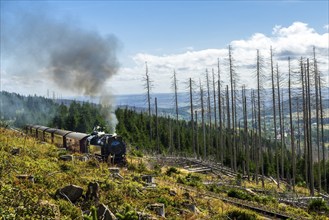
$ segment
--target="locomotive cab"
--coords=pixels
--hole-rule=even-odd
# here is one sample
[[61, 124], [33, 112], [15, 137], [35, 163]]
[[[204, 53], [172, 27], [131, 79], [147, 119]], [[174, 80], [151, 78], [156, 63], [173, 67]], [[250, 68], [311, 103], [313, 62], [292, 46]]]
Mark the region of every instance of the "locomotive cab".
[[91, 136], [88, 138], [89, 146], [93, 146], [98, 147], [99, 150], [100, 148], [100, 155], [104, 161], [108, 161], [110, 158], [109, 162], [117, 164], [124, 163], [125, 163], [126, 146], [122, 139], [122, 137], [115, 134], [105, 134], [102, 132], [100, 132], [95, 129]]
[[114, 163], [119, 163], [123, 161], [125, 156], [126, 148], [125, 144], [122, 140], [122, 137], [115, 134], [113, 135], [106, 135], [101, 139], [105, 139], [101, 148], [101, 153], [102, 155], [105, 159], [106, 160], [110, 159], [111, 161], [109, 162]]

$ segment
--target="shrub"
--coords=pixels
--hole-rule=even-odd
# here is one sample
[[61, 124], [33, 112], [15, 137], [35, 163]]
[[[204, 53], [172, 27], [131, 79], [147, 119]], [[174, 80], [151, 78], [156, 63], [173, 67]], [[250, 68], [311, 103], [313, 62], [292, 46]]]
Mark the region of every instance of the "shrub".
[[69, 202], [65, 200], [59, 199], [61, 200], [58, 200], [57, 204], [59, 204], [59, 208], [60, 210], [61, 216], [67, 216], [71, 219], [79, 219], [81, 216], [81, 211], [80, 209]]
[[116, 189], [117, 187], [117, 183], [113, 181], [106, 180], [104, 183], [101, 183], [100, 188], [105, 191], [112, 191]]
[[178, 183], [184, 184], [187, 185], [194, 187], [200, 187], [202, 185], [202, 181], [201, 177], [197, 176], [198, 175], [194, 175], [190, 173], [184, 178], [180, 177], [178, 177], [177, 182]]
[[220, 187], [214, 184], [210, 184], [212, 185], [208, 185], [207, 187], [209, 191], [216, 193], [220, 193], [222, 191]]
[[133, 163], [128, 163], [127, 168], [128, 170], [132, 171], [136, 171], [137, 170], [137, 166]]
[[34, 182], [40, 184], [46, 184], [44, 180], [44, 176], [39, 174], [35, 174], [37, 175], [34, 175]]
[[274, 197], [270, 196], [260, 196], [262, 197], [258, 197], [260, 198], [260, 202], [263, 204], [269, 204], [273, 203], [271, 204], [276, 204], [278, 203], [276, 199]]
[[177, 179], [177, 183], [184, 184], [186, 184], [186, 180], [183, 178], [179, 176]]
[[312, 200], [311, 200], [308, 206], [308, 210], [311, 212], [329, 212], [329, 208], [325, 201], [321, 199], [314, 199]]
[[70, 165], [66, 163], [62, 163], [61, 165], [60, 163], [60, 167], [61, 171], [66, 172], [67, 172], [73, 169], [74, 168]]
[[128, 204], [122, 212], [116, 213], [116, 217], [120, 220], [138, 220], [138, 215], [135, 210], [133, 210], [131, 206]]
[[88, 166], [92, 168], [99, 168], [100, 166], [100, 165], [99, 161], [95, 158], [91, 158], [91, 159], [87, 161]]
[[147, 168], [145, 163], [141, 161], [139, 161], [138, 164], [132, 163], [128, 163], [127, 168], [128, 170], [132, 171], [136, 171], [140, 173], [142, 173], [148, 170], [147, 169]]
[[157, 198], [157, 202], [159, 203], [163, 203], [166, 207], [169, 206], [176, 206], [176, 202], [171, 198], [167, 196], [159, 196], [161, 197]]
[[194, 175], [193, 176], [190, 172], [186, 177], [186, 179], [188, 183], [188, 185], [195, 187], [197, 187], [201, 185], [202, 184], [202, 180], [200, 176]]
[[259, 217], [254, 213], [249, 211], [237, 209], [233, 209], [235, 210], [231, 210], [226, 213], [226, 216], [230, 218], [228, 219], [243, 220], [255, 220]]
[[93, 206], [92, 205], [91, 210], [89, 215], [83, 215], [83, 219], [86, 220], [95, 220], [99, 219], [97, 217], [97, 210], [95, 206]]
[[135, 149], [131, 149], [130, 154], [133, 156], [139, 157], [143, 157], [143, 153], [139, 150]]
[[171, 176], [173, 174], [179, 174], [180, 172], [177, 168], [173, 167], [171, 167], [167, 169], [166, 174], [167, 176]]
[[126, 196], [134, 198], [139, 198], [141, 197], [141, 193], [139, 192], [141, 192], [143, 187], [140, 183], [134, 182], [128, 182], [130, 183], [126, 183], [122, 184], [122, 188]]
[[137, 167], [137, 171], [141, 173], [147, 171], [147, 168], [145, 163], [143, 162], [139, 162]]
[[251, 196], [245, 192], [244, 192], [240, 190], [234, 189], [232, 189], [228, 191], [227, 195], [230, 197], [238, 198], [239, 199], [252, 201], [253, 200], [252, 196]]
[[154, 165], [153, 169], [155, 174], [158, 174], [156, 175], [161, 174], [161, 166], [157, 164], [155, 165]]

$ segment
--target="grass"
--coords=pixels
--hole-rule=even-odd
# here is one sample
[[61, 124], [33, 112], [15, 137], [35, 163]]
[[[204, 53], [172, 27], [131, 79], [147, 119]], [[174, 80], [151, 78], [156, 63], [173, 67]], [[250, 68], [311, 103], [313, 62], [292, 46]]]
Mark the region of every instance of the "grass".
[[[206, 187], [202, 182], [207, 181], [223, 181], [212, 174], [190, 174], [186, 170], [175, 167], [162, 166], [149, 161], [146, 156], [128, 156], [128, 167], [119, 169], [123, 179], [114, 178], [109, 171], [109, 165], [93, 159], [86, 162], [76, 160], [68, 162], [62, 161], [58, 159], [63, 153], [53, 145], [41, 142], [16, 132], [0, 128], [0, 219], [84, 219], [92, 219], [92, 216], [83, 216], [83, 212], [92, 210], [98, 205], [93, 201], [86, 201], [82, 198], [73, 204], [66, 200], [54, 198], [56, 190], [70, 184], [81, 186], [86, 194], [88, 182], [98, 182], [100, 190], [99, 202], [105, 204], [120, 219], [136, 219], [137, 211], [155, 217], [155, 211], [150, 208], [149, 204], [160, 203], [165, 204], [166, 219], [224, 219], [228, 216], [250, 216], [242, 219], [262, 219], [259, 215], [223, 202], [218, 199], [204, 196], [201, 192], [212, 191], [224, 197], [228, 191], [235, 188], [227, 186], [212, 186]], [[270, 197], [258, 196], [258, 200], [248, 194], [252, 199], [252, 203], [265, 203], [269, 200], [268, 205], [273, 208], [309, 218], [321, 219], [322, 213], [308, 213], [304, 210], [271, 202]], [[142, 182], [140, 176], [147, 174], [155, 176], [157, 187], [149, 188]], [[22, 174], [34, 175], [34, 183], [26, 180], [19, 180], [16, 176]], [[260, 189], [261, 185], [243, 180], [242, 185], [254, 189]], [[266, 182], [266, 190], [276, 194], [277, 190], [276, 185], [270, 182]], [[20, 148], [20, 153], [14, 156], [10, 153], [13, 148]], [[189, 210], [194, 204], [196, 208], [196, 213]], [[230, 182], [236, 180], [225, 177], [224, 181]], [[191, 187], [195, 191], [189, 191], [182, 186]], [[279, 192], [284, 192], [285, 189], [283, 185]]]

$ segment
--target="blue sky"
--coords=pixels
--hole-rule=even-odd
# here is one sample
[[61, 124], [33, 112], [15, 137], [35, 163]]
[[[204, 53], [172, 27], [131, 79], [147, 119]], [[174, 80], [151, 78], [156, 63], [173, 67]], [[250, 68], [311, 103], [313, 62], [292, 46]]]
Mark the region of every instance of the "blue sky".
[[153, 1], [115, 1], [111, 2], [103, 1], [94, 2], [84, 1], [75, 1], [71, 2], [63, 1], [57, 1], [55, 2], [50, 2], [48, 6], [59, 12], [61, 16], [71, 16], [78, 19], [81, 23], [87, 27], [95, 28], [105, 34], [114, 33], [123, 43], [124, 47], [124, 51], [131, 51], [134, 53], [143, 51], [161, 54], [162, 53], [169, 53], [178, 52], [188, 47], [192, 47], [197, 50], [215, 47], [222, 47], [228, 45], [232, 39], [243, 39], [257, 32], [261, 32], [265, 34], [270, 34], [274, 26], [278, 24], [284, 26], [290, 25], [295, 21], [300, 21], [305, 22], [317, 30], [321, 30], [325, 24], [328, 24], [328, 1]]
[[[212, 68], [212, 62], [201, 62], [210, 58], [216, 62], [218, 56], [224, 56], [226, 47], [233, 42], [251, 50], [255, 49], [258, 45], [251, 47], [253, 41], [258, 42], [254, 37], [256, 33], [261, 33], [262, 42], [285, 42], [276, 39], [283, 38], [282, 32], [273, 35], [274, 27], [290, 29], [289, 34], [293, 34], [295, 29], [299, 31], [299, 36], [305, 33], [309, 40], [308, 29], [312, 32], [316, 42], [321, 42], [320, 48], [324, 49], [323, 60], [327, 59], [328, 53], [328, 45], [322, 42], [327, 38], [329, 18], [328, 7], [328, 1], [45, 1], [1, 1], [1, 25], [5, 31], [10, 32], [11, 28], [6, 28], [16, 16], [25, 11], [36, 16], [41, 14], [51, 20], [70, 23], [79, 28], [99, 33], [99, 35], [104, 36], [111, 34], [115, 35], [119, 42], [118, 59], [120, 63], [120, 68], [115, 76], [108, 80], [107, 86], [113, 89], [115, 94], [142, 93], [143, 89], [142, 81], [145, 67], [143, 62], [148, 61], [150, 68], [150, 74], [154, 82], [154, 92], [170, 92], [170, 75], [174, 69], [188, 69], [188, 72], [177, 73], [181, 82], [190, 77], [197, 78], [201, 74], [201, 69]], [[2, 50], [1, 61], [5, 64], [1, 68], [2, 78], [1, 89], [12, 91], [15, 86], [9, 86], [12, 81], [26, 77], [19, 74], [11, 73], [9, 66], [15, 62], [9, 60]], [[60, 90], [63, 94], [74, 95], [77, 91], [67, 91], [57, 88], [55, 84], [49, 82], [48, 86], [40, 86], [37, 90], [32, 81], [30, 86], [22, 86], [20, 93], [45, 95], [45, 88], [51, 86], [55, 91]], [[185, 55], [200, 62], [199, 67], [191, 68], [195, 63], [186, 64], [186, 60], [176, 64], [170, 60], [176, 61]], [[326, 74], [328, 70], [328, 63], [325, 63], [323, 69]], [[272, 45], [260, 45], [260, 47], [268, 48]], [[241, 41], [248, 42], [250, 46], [245, 46]], [[300, 53], [300, 56], [307, 56], [311, 54]], [[238, 57], [239, 62], [243, 63], [243, 58]], [[169, 84], [167, 89], [162, 82]], [[47, 85], [47, 81], [41, 82]], [[284, 39], [292, 39], [288, 37]], [[213, 53], [213, 57], [209, 58]]]

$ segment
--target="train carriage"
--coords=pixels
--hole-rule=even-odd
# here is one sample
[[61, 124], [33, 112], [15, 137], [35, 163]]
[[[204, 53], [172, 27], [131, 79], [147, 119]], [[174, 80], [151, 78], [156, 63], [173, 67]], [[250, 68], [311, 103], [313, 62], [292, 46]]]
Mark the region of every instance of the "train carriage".
[[37, 138], [41, 141], [45, 141], [45, 131], [50, 128], [45, 126], [41, 126], [37, 128]]
[[34, 125], [32, 126], [31, 127], [31, 136], [32, 136], [36, 138], [38, 138], [38, 133], [37, 129], [42, 126], [40, 125]]
[[53, 143], [58, 147], [61, 148], [66, 148], [66, 144], [65, 137], [67, 134], [72, 133], [72, 131], [63, 130], [57, 129], [59, 130], [54, 131]]
[[26, 134], [31, 136], [32, 134], [32, 133], [31, 129], [33, 125], [29, 124], [25, 126]]
[[90, 135], [83, 133], [75, 132], [71, 132], [73, 133], [68, 133], [65, 137], [66, 144], [66, 148], [74, 152], [88, 153], [88, 143], [87, 139]]
[[44, 141], [50, 143], [54, 143], [54, 132], [59, 129], [52, 128], [48, 128], [44, 133]]
[[53, 144], [60, 148], [65, 148], [71, 151], [76, 152], [85, 153], [89, 153], [89, 146], [95, 145], [93, 146], [100, 148], [101, 152], [101, 156], [103, 160], [107, 161], [109, 159], [116, 164], [126, 164], [126, 144], [123, 142], [122, 137], [115, 134], [105, 134], [105, 132], [96, 129], [90, 134], [83, 133], [64, 130], [38, 125], [26, 125], [25, 129], [27, 134], [42, 141]]

